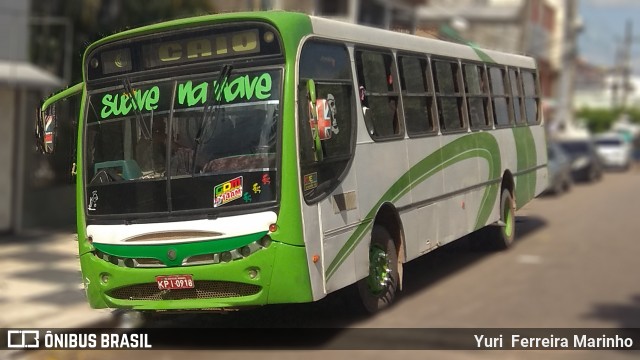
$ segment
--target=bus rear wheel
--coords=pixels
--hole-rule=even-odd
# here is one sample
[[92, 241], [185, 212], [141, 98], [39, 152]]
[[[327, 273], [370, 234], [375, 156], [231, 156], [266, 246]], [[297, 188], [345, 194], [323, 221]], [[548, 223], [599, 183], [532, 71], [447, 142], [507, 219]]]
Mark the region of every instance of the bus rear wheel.
[[387, 230], [387, 229], [379, 225], [374, 225], [372, 232], [372, 238], [369, 253], [369, 275], [361, 280], [356, 284], [358, 300], [356, 304], [356, 309], [364, 313], [375, 313], [388, 307], [392, 304], [395, 299], [397, 290], [399, 283], [398, 258], [397, 251], [394, 240]]
[[492, 238], [494, 241], [495, 249], [502, 250], [509, 248], [513, 244], [515, 236], [515, 210], [511, 193], [508, 189], [503, 189], [501, 194], [500, 211], [500, 226], [496, 226]]

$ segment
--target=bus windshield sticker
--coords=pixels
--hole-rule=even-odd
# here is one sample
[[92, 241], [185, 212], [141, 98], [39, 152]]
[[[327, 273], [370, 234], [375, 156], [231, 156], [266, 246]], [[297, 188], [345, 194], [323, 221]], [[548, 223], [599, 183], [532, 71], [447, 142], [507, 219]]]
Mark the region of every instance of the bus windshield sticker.
[[318, 187], [318, 177], [317, 172], [315, 172], [304, 176], [304, 191], [309, 191], [314, 189]]
[[126, 93], [118, 94], [105, 94], [102, 98], [101, 102], [103, 106], [100, 115], [103, 120], [112, 116], [126, 116], [133, 110], [136, 108], [140, 110], [151, 111], [157, 109], [160, 96], [160, 90], [158, 86], [153, 87], [143, 91], [139, 89], [134, 90], [134, 94], [133, 97]]
[[[328, 94], [326, 99], [322, 99], [318, 98], [316, 101], [316, 109], [317, 121], [315, 116], [310, 116], [310, 126], [313, 132], [317, 129], [320, 140], [329, 140], [332, 138], [332, 134], [339, 134], [339, 129], [336, 118], [336, 109], [334, 96], [332, 94]], [[313, 109], [311, 102], [309, 111], [313, 113]]]
[[[137, 109], [143, 113], [163, 111], [169, 110], [173, 87], [171, 83], [162, 84], [133, 88], [133, 96], [122, 90], [114, 91], [97, 95], [91, 103], [99, 109], [98, 120], [107, 120], [113, 118], [129, 116]], [[279, 88], [279, 76], [273, 72], [241, 74], [233, 76], [226, 82], [219, 96], [222, 104], [243, 104], [264, 101], [278, 101], [279, 91], [272, 91], [273, 87]], [[191, 80], [176, 84], [175, 109], [185, 109], [204, 106], [208, 97], [210, 89], [215, 89], [217, 80], [211, 79], [200, 81]]]
[[[267, 100], [272, 97], [272, 77], [270, 73], [263, 73], [258, 75], [249, 74], [232, 76], [225, 84], [223, 89], [220, 94], [222, 102], [227, 104], [236, 103]], [[201, 82], [194, 85], [194, 81], [190, 80], [183, 83], [178, 84], [176, 100], [178, 106], [182, 108], [202, 105], [206, 102], [209, 88], [216, 89], [217, 81], [212, 81], [210, 86], [210, 82], [206, 81]]]
[[91, 198], [89, 200], [88, 210], [90, 211], [94, 211], [97, 210], [97, 203], [99, 198], [97, 192], [98, 191], [93, 191], [92, 194]]
[[332, 94], [328, 94], [327, 97], [327, 103], [329, 107], [331, 116], [332, 123], [332, 127], [331, 129], [333, 133], [337, 135], [339, 132], [339, 128], [338, 126], [336, 117], [337, 113], [336, 107], [335, 100], [334, 96]]
[[262, 181], [261, 179], [263, 185], [270, 185], [271, 183], [271, 179], [269, 175], [270, 174], [263, 174], [262, 179]]
[[214, 199], [213, 208], [218, 207], [238, 199], [242, 197], [243, 193], [243, 176], [238, 177], [218, 185], [214, 187]]
[[252, 197], [249, 192], [245, 192], [243, 196], [243, 199], [245, 203], [251, 203], [252, 201]]

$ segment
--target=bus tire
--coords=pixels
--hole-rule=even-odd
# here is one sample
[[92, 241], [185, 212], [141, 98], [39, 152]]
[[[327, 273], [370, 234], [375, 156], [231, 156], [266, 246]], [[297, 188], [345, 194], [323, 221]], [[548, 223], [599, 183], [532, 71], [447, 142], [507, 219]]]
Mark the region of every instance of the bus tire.
[[356, 283], [357, 295], [356, 308], [360, 313], [369, 314], [375, 313], [389, 307], [394, 302], [399, 284], [398, 257], [397, 251], [394, 240], [385, 227], [378, 225], [373, 225], [372, 238], [369, 253], [369, 275]]
[[501, 226], [496, 226], [493, 236], [494, 246], [497, 250], [504, 250], [508, 248], [513, 244], [515, 237], [515, 229], [516, 225], [515, 220], [515, 208], [513, 202], [513, 198], [510, 191], [507, 189], [503, 189], [501, 194], [500, 211], [500, 221], [505, 225]]

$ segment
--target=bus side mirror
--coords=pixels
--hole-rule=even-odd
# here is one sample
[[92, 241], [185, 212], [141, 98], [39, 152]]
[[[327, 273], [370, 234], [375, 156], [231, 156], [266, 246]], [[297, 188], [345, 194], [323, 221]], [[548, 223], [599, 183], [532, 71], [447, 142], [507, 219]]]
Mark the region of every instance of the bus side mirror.
[[313, 79], [309, 79], [306, 86], [309, 103], [309, 118], [310, 126], [312, 134], [313, 142], [313, 148], [316, 161], [323, 161], [323, 154], [321, 141], [319, 131], [318, 118], [316, 104], [317, 99], [315, 83]]
[[37, 110], [35, 132], [37, 150], [44, 154], [50, 154], [54, 153], [56, 132], [56, 109], [55, 104], [52, 104], [45, 109], [39, 108]]

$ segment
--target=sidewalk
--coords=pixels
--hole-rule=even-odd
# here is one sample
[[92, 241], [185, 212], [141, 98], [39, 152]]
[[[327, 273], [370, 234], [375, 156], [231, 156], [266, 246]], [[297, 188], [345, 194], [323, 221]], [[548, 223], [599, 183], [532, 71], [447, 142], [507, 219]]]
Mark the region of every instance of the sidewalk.
[[112, 310], [105, 309], [99, 310], [91, 309], [86, 300], [81, 280], [80, 267], [77, 255], [77, 245], [75, 233], [41, 233], [28, 236], [0, 236], [0, 328], [70, 328], [89, 327], [108, 323], [112, 318]]

